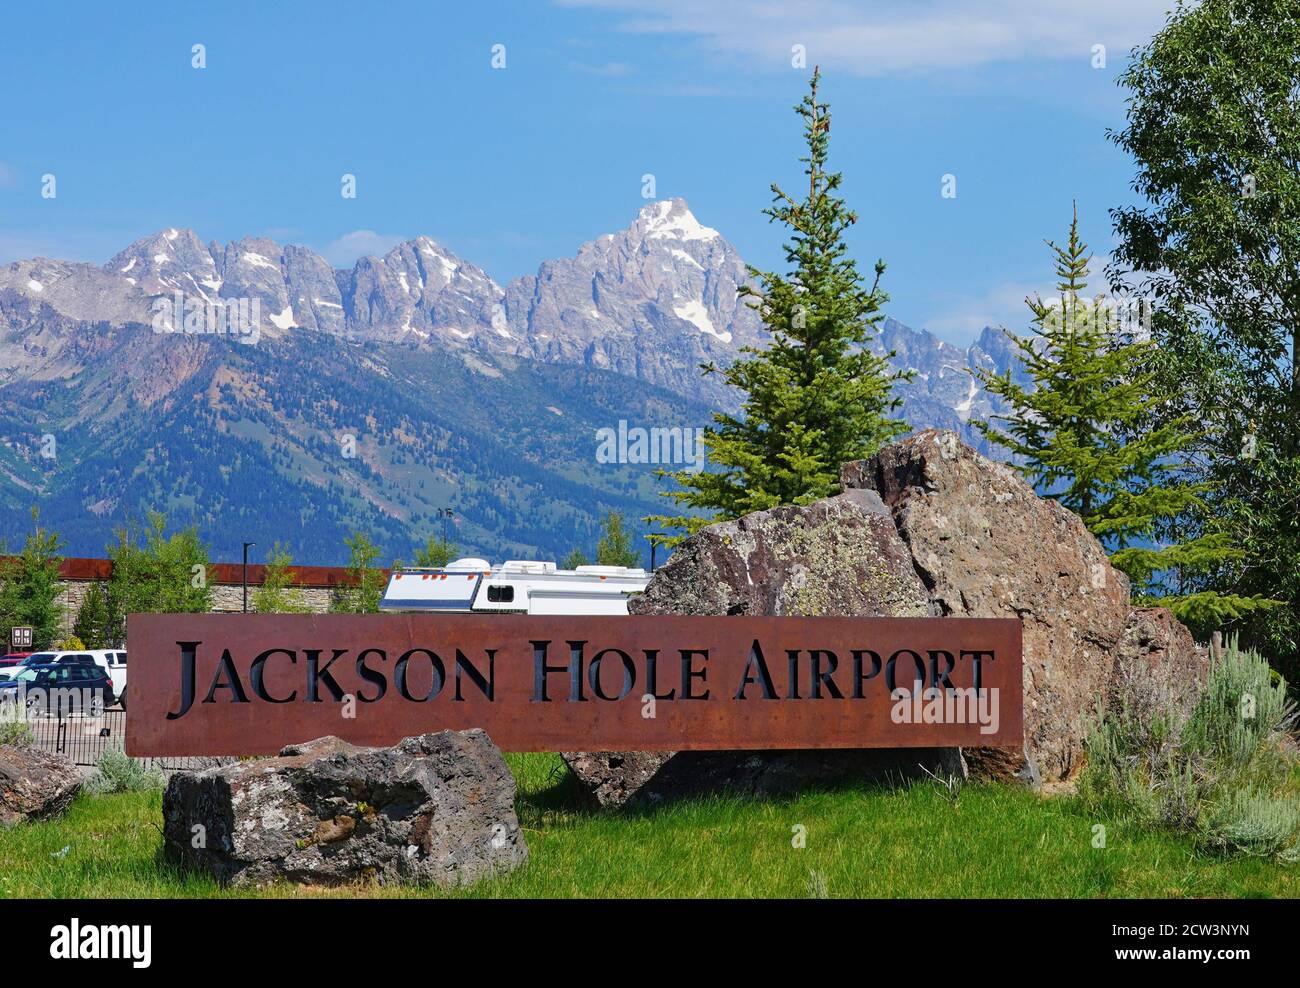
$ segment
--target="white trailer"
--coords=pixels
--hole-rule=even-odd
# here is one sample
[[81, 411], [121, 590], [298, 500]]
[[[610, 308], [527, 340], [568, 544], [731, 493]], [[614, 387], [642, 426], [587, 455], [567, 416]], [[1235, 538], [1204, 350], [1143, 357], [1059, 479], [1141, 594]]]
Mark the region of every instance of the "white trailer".
[[379, 606], [381, 611], [402, 612], [485, 613], [519, 613], [553, 615], [627, 615], [627, 598], [644, 590], [650, 578], [645, 569], [616, 566], [581, 566], [574, 570], [559, 570], [553, 562], [510, 560], [496, 567], [479, 558], [462, 558], [440, 569], [422, 568], [405, 569], [392, 573]]

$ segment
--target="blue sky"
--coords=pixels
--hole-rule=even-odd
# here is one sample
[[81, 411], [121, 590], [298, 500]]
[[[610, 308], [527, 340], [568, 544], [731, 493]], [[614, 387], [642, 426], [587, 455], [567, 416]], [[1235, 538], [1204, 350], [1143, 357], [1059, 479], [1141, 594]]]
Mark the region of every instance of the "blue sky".
[[[1114, 83], [1130, 49], [1159, 29], [1168, 0], [985, 0], [981, 2], [579, 0], [489, 3], [28, 4], [7, 9], [0, 44], [0, 86], [7, 96], [0, 136], [0, 262], [38, 255], [102, 262], [130, 241], [166, 226], [189, 226], [207, 241], [261, 235], [317, 248], [340, 266], [420, 233], [434, 237], [503, 283], [630, 221], [642, 205], [642, 175], [654, 174], [658, 197], [683, 196], [701, 221], [722, 231], [753, 264], [779, 265], [781, 235], [761, 214], [772, 180], [797, 189], [800, 131], [791, 107], [802, 96], [809, 71], [791, 66], [793, 44], [805, 45], [808, 67], [820, 63], [833, 114], [832, 164], [845, 173], [845, 196], [861, 216], [851, 243], [864, 269], [883, 256], [890, 315], [956, 342], [968, 342], [987, 322], [1024, 328], [1024, 293], [1050, 287], [1050, 263], [1042, 239], [1063, 237], [1076, 198], [1085, 235], [1100, 256], [1113, 246], [1107, 210], [1130, 199], [1131, 162], [1105, 139], [1106, 128], [1123, 126], [1123, 94]], [[357, 176], [357, 198], [339, 196], [342, 174]], [[956, 176], [957, 198], [940, 197], [943, 175]], [[46, 172], [57, 177], [56, 199], [39, 194]], [[190, 67], [195, 43], [206, 46], [207, 68]], [[492, 68], [492, 46], [505, 45], [505, 69]], [[1093, 45], [1106, 45], [1106, 67], [1094, 68]]]

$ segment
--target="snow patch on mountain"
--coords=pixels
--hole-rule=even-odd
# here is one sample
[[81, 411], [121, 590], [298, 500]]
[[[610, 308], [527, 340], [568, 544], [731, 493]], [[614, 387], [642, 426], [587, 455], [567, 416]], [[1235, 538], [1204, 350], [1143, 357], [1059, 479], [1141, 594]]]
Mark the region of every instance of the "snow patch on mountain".
[[691, 300], [680, 305], [674, 306], [673, 312], [681, 318], [693, 324], [703, 332], [710, 334], [725, 342], [730, 342], [732, 333], [718, 330], [709, 318], [708, 311], [699, 300]]

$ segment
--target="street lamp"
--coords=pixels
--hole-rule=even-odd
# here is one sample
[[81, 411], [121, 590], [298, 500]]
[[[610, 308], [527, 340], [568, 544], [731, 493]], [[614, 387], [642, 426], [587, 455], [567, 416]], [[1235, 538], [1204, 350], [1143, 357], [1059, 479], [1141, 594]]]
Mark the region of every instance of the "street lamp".
[[243, 542], [243, 572], [242, 576], [243, 588], [243, 612], [247, 614], [248, 606], [248, 596], [247, 592], [248, 586], [247, 576], [248, 558], [248, 552], [249, 548], [255, 546], [256, 542]]
[[653, 573], [656, 567], [656, 555], [659, 542], [665, 535], [661, 532], [648, 533], [645, 537], [650, 543], [651, 552], [650, 571]]

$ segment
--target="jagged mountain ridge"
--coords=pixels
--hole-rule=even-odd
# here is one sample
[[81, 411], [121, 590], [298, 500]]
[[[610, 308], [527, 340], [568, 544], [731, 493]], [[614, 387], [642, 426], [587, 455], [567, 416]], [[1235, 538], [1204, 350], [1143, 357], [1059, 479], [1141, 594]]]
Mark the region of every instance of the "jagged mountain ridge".
[[[0, 469], [10, 482], [0, 500], [0, 516], [9, 532], [21, 530], [32, 502], [70, 538], [71, 552], [98, 555], [114, 527], [146, 504], [167, 507], [178, 523], [196, 523], [223, 554], [241, 537], [290, 540], [303, 562], [339, 561], [341, 537], [350, 526], [369, 527], [399, 556], [429, 530], [435, 507], [457, 506], [461, 545], [487, 555], [561, 555], [574, 545], [591, 543], [600, 512], [615, 506], [633, 518], [663, 508], [651, 465], [595, 465], [591, 433], [618, 423], [695, 427], [708, 425], [710, 408], [736, 408], [736, 396], [698, 372], [700, 362], [729, 363], [740, 346], [765, 343], [762, 324], [735, 292], [747, 277], [744, 261], [719, 232], [699, 223], [681, 199], [649, 203], [627, 229], [598, 238], [504, 287], [430, 238], [420, 237], [337, 270], [311, 249], [253, 237], [219, 246], [183, 229], [168, 229], [137, 241], [100, 266], [39, 258], [0, 265]], [[916, 374], [901, 391], [903, 416], [914, 425], [957, 428], [979, 449], [986, 445], [968, 422], [997, 410], [967, 371], [1018, 368], [1008, 339], [991, 329], [965, 350], [886, 319], [873, 346]], [[155, 304], [179, 294], [217, 307], [253, 298], [262, 308], [258, 344], [151, 332]], [[341, 464], [336, 458], [339, 429], [360, 430], [394, 455]], [[384, 436], [374, 413], [397, 383], [406, 408], [388, 422], [400, 439]], [[48, 463], [32, 453], [46, 434], [59, 437], [59, 457]], [[511, 455], [541, 442], [549, 450], [541, 460]], [[582, 410], [584, 386], [604, 396], [595, 410]], [[300, 503], [278, 505], [276, 490]]]
[[[731, 410], [737, 398], [717, 380], [700, 376], [701, 362], [729, 363], [742, 345], [763, 345], [766, 335], [756, 313], [736, 295], [748, 278], [743, 258], [719, 232], [699, 223], [681, 198], [648, 203], [628, 228], [583, 244], [575, 256], [543, 262], [536, 275], [517, 278], [503, 288], [482, 270], [425, 236], [399, 244], [382, 257], [361, 257], [351, 269], [335, 269], [312, 249], [251, 236], [225, 245], [203, 243], [193, 231], [173, 228], [139, 239], [101, 266], [36, 258], [0, 266], [0, 291], [10, 290], [68, 320], [117, 326], [152, 323], [156, 303], [176, 294], [219, 307], [236, 299], [256, 299], [261, 306], [261, 335], [279, 338], [301, 327], [358, 340], [402, 343], [426, 349], [463, 348], [611, 370]], [[887, 320], [877, 348], [898, 351], [897, 363], [921, 372], [903, 395], [922, 425], [959, 423], [990, 408], [971, 378], [946, 376], [976, 366], [1006, 369], [1007, 350], [988, 332], [965, 351]], [[41, 372], [26, 359], [7, 366], [11, 374]]]

